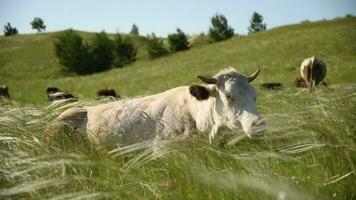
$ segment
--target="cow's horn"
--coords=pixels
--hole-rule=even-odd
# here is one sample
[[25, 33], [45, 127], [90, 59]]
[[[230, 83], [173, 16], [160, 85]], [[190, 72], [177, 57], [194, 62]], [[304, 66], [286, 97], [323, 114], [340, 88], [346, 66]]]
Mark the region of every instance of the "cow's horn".
[[248, 76], [248, 81], [251, 82], [257, 77], [260, 71], [260, 68], [259, 68], [255, 71], [257, 72], [254, 72], [249, 78]]
[[217, 84], [217, 79], [214, 78], [210, 78], [198, 75], [197, 78], [198, 78], [205, 83], [210, 84]]

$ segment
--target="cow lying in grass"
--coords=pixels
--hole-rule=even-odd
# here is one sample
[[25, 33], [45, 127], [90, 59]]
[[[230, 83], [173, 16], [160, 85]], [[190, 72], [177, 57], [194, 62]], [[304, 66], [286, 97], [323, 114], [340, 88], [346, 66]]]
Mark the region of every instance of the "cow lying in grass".
[[238, 129], [242, 124], [242, 129], [250, 136], [256, 134], [260, 129], [264, 123], [256, 109], [256, 92], [254, 88], [250, 83], [258, 76], [260, 70], [258, 70], [252, 75], [248, 77], [241, 74], [233, 68], [229, 68], [220, 72], [213, 77], [209, 77], [197, 76], [207, 85], [196, 85], [179, 87], [154, 95], [133, 99], [117, 101], [94, 106], [90, 106], [82, 108], [72, 108], [62, 113], [57, 119], [60, 123], [64, 123], [76, 127], [86, 128], [89, 139], [99, 145], [121, 141], [133, 141], [130, 139], [137, 139], [142, 140], [154, 137], [158, 135], [165, 136], [175, 133], [182, 133], [187, 136], [195, 134], [198, 132], [209, 132], [210, 143], [220, 127], [227, 127], [232, 130]]
[[48, 87], [46, 91], [47, 93], [48, 101], [50, 102], [60, 100], [64, 100], [68, 99], [73, 100], [76, 98], [70, 93], [62, 91], [59, 89], [55, 87]]

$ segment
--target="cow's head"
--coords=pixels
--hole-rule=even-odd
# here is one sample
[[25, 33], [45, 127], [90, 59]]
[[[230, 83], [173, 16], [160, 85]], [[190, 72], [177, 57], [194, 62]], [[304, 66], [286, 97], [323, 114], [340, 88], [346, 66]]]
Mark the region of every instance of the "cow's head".
[[[257, 133], [261, 128], [264, 123], [256, 108], [256, 91], [250, 83], [258, 76], [260, 69], [248, 77], [241, 74], [231, 67], [231, 68], [224, 70], [212, 77], [196, 76], [201, 80], [209, 85], [205, 87], [199, 86], [202, 91], [198, 91], [199, 89], [196, 85], [195, 90], [195, 94], [205, 94], [199, 96], [198, 100], [204, 100], [210, 98], [216, 98], [216, 106], [215, 108], [223, 124], [231, 129], [237, 129], [240, 123], [245, 133], [251, 136]], [[208, 90], [209, 95], [205, 95]], [[191, 90], [191, 94], [194, 95]], [[201, 97], [207, 97], [204, 99]]]

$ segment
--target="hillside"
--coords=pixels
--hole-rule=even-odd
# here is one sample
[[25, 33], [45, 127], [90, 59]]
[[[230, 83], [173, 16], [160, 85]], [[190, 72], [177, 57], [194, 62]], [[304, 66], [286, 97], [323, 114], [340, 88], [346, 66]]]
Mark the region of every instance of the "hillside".
[[[13, 101], [0, 101], [0, 199], [127, 199], [131, 200], [150, 199], [191, 199], [195, 200], [218, 199], [234, 200], [257, 199], [286, 200], [355, 199], [356, 153], [356, 17], [336, 20], [285, 26], [250, 36], [237, 37], [227, 41], [198, 47], [153, 61], [146, 59], [143, 53], [137, 62], [127, 67], [87, 76], [77, 76], [62, 73], [53, 52], [53, 40], [58, 33], [50, 33], [0, 38], [0, 84], [8, 84]], [[138, 139], [134, 145], [120, 144], [114, 149], [101, 149], [89, 142], [84, 130], [57, 126], [54, 120], [61, 112], [69, 107], [93, 104], [98, 102], [79, 101], [72, 104], [52, 104], [47, 107], [45, 88], [52, 85], [71, 91], [83, 99], [94, 98], [96, 89], [103, 87], [114, 87], [122, 96], [129, 97], [154, 93], [179, 85], [197, 83], [196, 74], [211, 75], [231, 64], [247, 74], [252, 72], [259, 66], [263, 66], [260, 75], [252, 84], [258, 89], [257, 108], [266, 123], [266, 128], [261, 135], [249, 138], [241, 129], [233, 130], [221, 128], [211, 144], [206, 133], [200, 133], [193, 137], [167, 137], [164, 141]], [[312, 95], [307, 90], [293, 87], [293, 80], [298, 74], [298, 68], [303, 59], [312, 55], [323, 57], [328, 66], [327, 87], [318, 87]], [[282, 82], [285, 86], [284, 90], [274, 91], [261, 90], [258, 84], [271, 81]], [[89, 38], [94, 34], [80, 32], [84, 37]], [[144, 48], [143, 40], [139, 47]]]
[[[60, 71], [60, 66], [54, 54], [53, 40], [60, 33], [46, 33], [30, 35], [19, 35], [11, 37], [0, 37], [0, 84], [4, 84], [9, 86], [12, 99], [21, 103], [38, 104], [46, 103], [45, 92], [46, 86], [57, 86], [65, 90], [70, 91], [82, 98], [94, 98], [96, 89], [104, 87], [111, 87], [117, 90], [121, 96], [129, 97], [154, 93], [176, 86], [196, 82], [195, 75], [200, 74], [212, 75], [222, 68], [229, 66], [234, 66], [244, 73], [252, 73], [257, 67], [262, 66], [262, 72], [255, 84], [272, 81], [281, 82], [287, 86], [292, 86], [293, 80], [298, 74], [298, 67], [304, 58], [315, 55], [324, 59], [328, 66], [328, 74], [326, 81], [331, 84], [355, 82], [356, 62], [356, 18], [345, 18], [335, 20], [286, 26], [273, 29], [249, 36], [236, 37], [227, 41], [203, 46], [152, 61], [145, 58], [143, 47], [139, 49], [139, 58], [137, 62], [122, 69], [114, 69], [106, 72], [80, 77], [69, 74], [65, 74]], [[80, 32], [86, 38], [90, 38], [94, 34]]]

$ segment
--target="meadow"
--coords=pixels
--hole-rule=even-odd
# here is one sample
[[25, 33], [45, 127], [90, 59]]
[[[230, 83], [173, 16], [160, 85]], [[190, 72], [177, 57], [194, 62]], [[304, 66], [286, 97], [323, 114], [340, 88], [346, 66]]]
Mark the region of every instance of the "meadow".
[[[8, 38], [0, 37], [0, 82], [10, 87], [11, 101], [5, 100], [0, 101], [0, 199], [229, 199], [355, 199], [356, 124], [356, 18], [351, 17], [341, 19], [284, 26], [253, 35], [236, 37], [227, 41], [195, 47], [187, 51], [150, 61], [140, 48], [138, 62], [123, 68], [81, 77], [62, 72], [53, 52], [53, 40], [58, 33], [47, 33], [32, 35], [19, 35]], [[85, 104], [97, 104], [95, 90], [102, 87], [112, 87], [126, 98], [151, 94], [180, 85], [198, 84], [195, 74], [212, 75], [231, 64], [243, 73], [250, 74], [261, 65], [261, 75], [252, 83], [258, 91], [257, 106], [267, 125], [264, 135], [250, 139], [240, 131], [222, 130], [211, 145], [206, 134], [188, 140], [165, 141], [159, 154], [154, 153], [151, 146], [152, 140], [121, 148], [98, 150], [87, 141], [83, 130], [60, 129], [54, 137], [48, 139], [44, 136], [52, 127], [51, 122], [64, 109]], [[298, 76], [298, 67], [303, 59], [314, 55], [321, 57], [328, 64], [327, 87], [319, 87], [313, 94], [293, 86], [294, 78]], [[47, 104], [45, 90], [50, 84], [69, 91], [80, 97], [81, 101], [70, 104]], [[285, 89], [278, 91], [268, 91], [260, 88], [258, 84], [267, 82], [282, 82]], [[80, 33], [91, 38], [92, 33]]]

